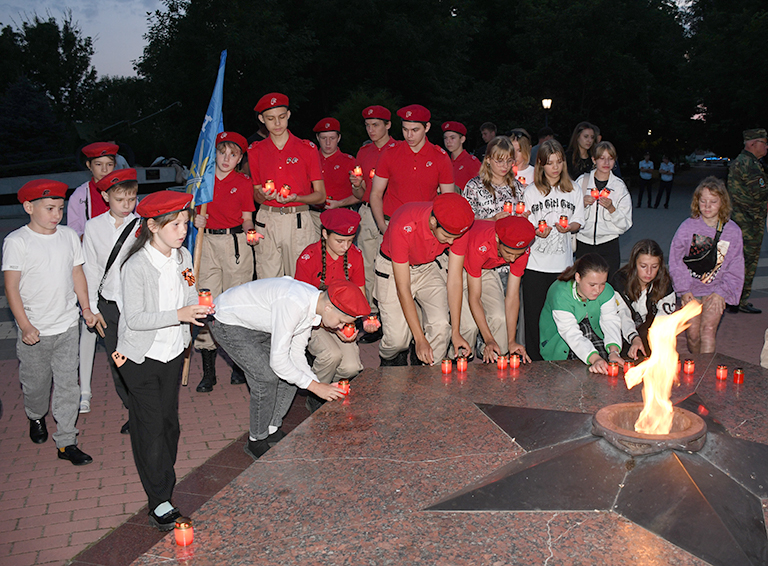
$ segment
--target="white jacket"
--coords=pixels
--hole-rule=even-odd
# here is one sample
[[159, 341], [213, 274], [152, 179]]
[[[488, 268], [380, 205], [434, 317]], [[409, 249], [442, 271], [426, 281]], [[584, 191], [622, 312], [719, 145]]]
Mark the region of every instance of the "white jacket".
[[[612, 213], [596, 202], [589, 206], [584, 206], [585, 221], [575, 238], [579, 241], [591, 245], [597, 245], [605, 243], [617, 238], [632, 226], [632, 200], [625, 183], [611, 172], [606, 187], [610, 192], [610, 197], [616, 210]], [[584, 197], [590, 195], [590, 191], [596, 187], [594, 177], [595, 171], [583, 174], [574, 184], [577, 189], [581, 191]]]

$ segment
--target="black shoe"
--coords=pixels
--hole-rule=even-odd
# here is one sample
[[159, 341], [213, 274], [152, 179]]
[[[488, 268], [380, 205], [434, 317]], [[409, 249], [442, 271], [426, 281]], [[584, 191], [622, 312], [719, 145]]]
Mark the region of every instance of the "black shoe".
[[252, 457], [255, 460], [257, 460], [269, 450], [270, 446], [267, 439], [255, 441], [249, 439], [244, 448], [245, 453]]
[[378, 330], [372, 333], [363, 333], [358, 340], [359, 343], [366, 344], [373, 343], [382, 339], [383, 331], [381, 327]]
[[726, 308], [727, 312], [734, 314], [738, 313], [739, 311], [739, 305], [727, 305]]
[[272, 447], [275, 445], [285, 437], [288, 435], [279, 428], [277, 431], [269, 435], [266, 440], [269, 446]]
[[230, 383], [233, 385], [238, 385], [246, 383], [246, 380], [244, 372], [237, 364], [233, 364]]
[[30, 427], [29, 432], [30, 438], [33, 442], [37, 444], [41, 444], [46, 442], [48, 438], [48, 433], [46, 424], [44, 418], [39, 419], [29, 419], [30, 423]]
[[130, 421], [126, 421], [122, 426], [120, 432], [122, 434], [129, 434], [130, 432]]
[[75, 445], [70, 445], [57, 450], [58, 458], [70, 461], [74, 465], [85, 465], [93, 462], [91, 457], [83, 452]]
[[758, 314], [762, 313], [762, 310], [757, 308], [752, 305], [752, 303], [748, 303], [744, 305], [739, 305], [739, 311], [744, 313], [753, 314]]
[[203, 370], [203, 377], [196, 388], [196, 392], [211, 392], [214, 386], [217, 382], [215, 370], [215, 363], [217, 352], [216, 350], [201, 350]]
[[668, 209], [668, 204], [665, 204], [664, 207], [666, 209]]
[[641, 208], [641, 203], [638, 203], [636, 207], [637, 208]]
[[181, 517], [181, 513], [177, 508], [173, 508], [172, 510], [163, 515], [158, 517], [152, 510], [149, 514], [149, 523], [160, 531], [169, 531], [174, 529], [176, 520]]
[[406, 350], [397, 354], [394, 358], [390, 359], [385, 359], [380, 356], [380, 367], [399, 367], [408, 365], [407, 356], [408, 358], [408, 351]]
[[305, 406], [310, 415], [316, 411], [321, 408], [324, 403], [324, 401], [319, 398], [312, 393], [308, 393], [305, 403]]

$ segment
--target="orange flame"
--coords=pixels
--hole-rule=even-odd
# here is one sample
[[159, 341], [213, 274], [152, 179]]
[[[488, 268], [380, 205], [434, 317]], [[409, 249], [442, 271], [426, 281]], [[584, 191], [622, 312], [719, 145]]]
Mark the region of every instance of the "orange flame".
[[688, 321], [701, 313], [702, 305], [696, 301], [691, 301], [679, 311], [667, 316], [657, 316], [648, 332], [649, 344], [652, 352], [651, 356], [625, 373], [625, 380], [628, 390], [643, 381], [643, 391], [644, 407], [635, 424], [635, 432], [649, 434], [667, 434], [671, 431], [673, 416], [673, 407], [670, 399], [672, 385], [676, 378], [678, 357], [676, 349], [676, 336], [688, 327]]

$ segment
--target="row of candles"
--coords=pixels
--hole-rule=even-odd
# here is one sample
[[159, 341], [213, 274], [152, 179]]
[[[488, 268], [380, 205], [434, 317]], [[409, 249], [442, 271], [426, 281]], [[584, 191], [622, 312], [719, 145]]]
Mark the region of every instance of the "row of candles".
[[[510, 201], [506, 201], [503, 206], [503, 211], [511, 214], [514, 213], [521, 216], [525, 211], [525, 204], [522, 202], [514, 203]], [[567, 215], [561, 215], [558, 224], [563, 228], [568, 228], [569, 220]], [[547, 227], [547, 221], [543, 219], [538, 221], [538, 230], [543, 233]]]
[[[517, 354], [513, 354], [508, 356], [498, 356], [496, 362], [498, 369], [508, 369], [506, 368], [516, 369], [520, 367], [521, 363], [521, 357]], [[468, 367], [468, 358], [464, 356], [460, 356], [456, 358], [456, 367], [458, 372], [462, 373], [467, 371]], [[452, 372], [453, 361], [449, 358], [442, 359], [441, 367], [442, 373], [447, 374]]]

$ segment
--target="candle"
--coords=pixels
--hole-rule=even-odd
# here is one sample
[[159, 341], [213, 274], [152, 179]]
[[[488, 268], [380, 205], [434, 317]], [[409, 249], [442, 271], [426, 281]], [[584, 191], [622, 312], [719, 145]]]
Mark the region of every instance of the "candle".
[[370, 171], [369, 176], [372, 180], [374, 178], [375, 174], [375, 168], [372, 168]]
[[509, 364], [512, 369], [516, 369], [520, 367], [521, 360], [520, 355], [516, 354], [511, 354], [509, 358]]
[[608, 197], [610, 193], [610, 191], [606, 189], [602, 189], [599, 194], [600, 197]]
[[547, 223], [546, 220], [542, 219], [543, 220], [539, 220], [538, 225], [538, 230], [543, 233], [547, 227]]
[[333, 201], [334, 200], [333, 197], [329, 196], [326, 197], [325, 206], [328, 207], [329, 207], [332, 200]]
[[361, 177], [363, 176], [363, 172], [361, 167], [358, 165], [354, 168], [353, 172], [356, 177]]
[[346, 324], [345, 324], [342, 330], [343, 335], [348, 338], [352, 338], [356, 331], [356, 328], [354, 323], [348, 323]]
[[264, 189], [266, 193], [271, 193], [275, 191], [275, 185], [274, 181], [270, 180], [267, 180], [264, 185]]
[[468, 367], [468, 361], [466, 357], [462, 356], [461, 356], [457, 358], [457, 370], [460, 372], [466, 372]]
[[372, 326], [375, 326], [376, 331], [377, 330], [381, 327], [381, 323], [376, 315], [369, 315], [367, 318], [367, 323]]
[[677, 367], [677, 373], [679, 374], [681, 371], [681, 362], [682, 361], [678, 360]]
[[200, 289], [198, 293], [199, 305], [211, 307], [213, 303], [212, 302], [212, 297], [210, 289]]
[[450, 359], [446, 358], [442, 360], [441, 366], [442, 372], [443, 374], [447, 374], [451, 373], [452, 369], [452, 362]]
[[340, 379], [337, 383], [337, 387], [346, 395], [350, 392], [350, 387], [349, 380], [345, 379]]
[[518, 169], [517, 165], [516, 164], [512, 166], [512, 168], [513, 176], [517, 177]]
[[291, 193], [291, 188], [288, 184], [284, 184], [280, 190], [280, 194], [283, 198], [287, 198]]
[[524, 202], [518, 202], [515, 207], [515, 210], [516, 214], [521, 215], [525, 212], [525, 206]]
[[524, 186], [526, 185], [525, 178], [522, 176], [517, 177], [517, 179], [520, 184]]
[[247, 240], [247, 244], [257, 244], [261, 238], [264, 238], [264, 235], [260, 234], [255, 229], [251, 229], [246, 232]]
[[509, 201], [505, 201], [503, 207], [503, 211], [511, 214], [513, 211], [513, 203]]
[[174, 531], [176, 544], [180, 546], [187, 546], [193, 542], [194, 538], [193, 528], [191, 519], [183, 517], [179, 517], [176, 521]]
[[609, 364], [608, 371], [608, 375], [611, 377], [617, 377], [619, 372], [619, 366], [618, 362], [612, 361], [610, 361]]
[[743, 368], [736, 368], [734, 371], [733, 376], [733, 380], [735, 384], [742, 384], [744, 381], [744, 372]]
[[726, 380], [728, 376], [728, 369], [726, 365], [718, 365], [716, 371], [716, 376], [717, 380]]
[[502, 370], [507, 368], [508, 363], [508, 359], [507, 356], [498, 356], [497, 359], [497, 368]]
[[568, 228], [569, 223], [568, 222], [568, 216], [564, 215], [561, 215], [559, 219], [559, 225], [563, 228]]
[[590, 192], [591, 196], [596, 200], [598, 199], [600, 195], [600, 191], [597, 189], [592, 189]]
[[684, 362], [683, 367], [683, 373], [688, 374], [693, 374], [695, 370], [695, 366], [694, 361], [690, 359], [686, 359]]
[[629, 361], [625, 361], [624, 363], [624, 367], [623, 369], [625, 374], [634, 366], [633, 362]]

